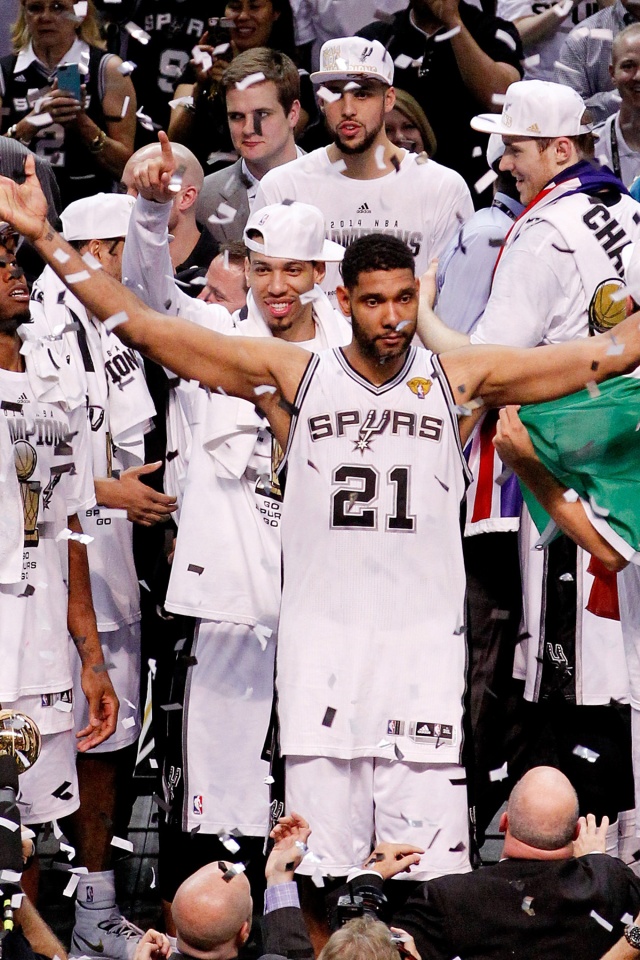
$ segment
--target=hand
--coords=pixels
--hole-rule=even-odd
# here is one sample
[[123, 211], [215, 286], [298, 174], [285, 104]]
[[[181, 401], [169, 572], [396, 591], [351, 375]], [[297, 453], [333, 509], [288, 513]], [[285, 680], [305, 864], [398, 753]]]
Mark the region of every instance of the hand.
[[[73, 123], [77, 120], [78, 116], [83, 110], [83, 104], [70, 95], [68, 91], [58, 89], [56, 80], [50, 91], [44, 96], [40, 107], [39, 114], [49, 113], [54, 123], [65, 125]], [[25, 119], [29, 120], [29, 115]]]
[[26, 828], [22, 827], [21, 842], [23, 863], [26, 863], [30, 857], [34, 856], [36, 851], [35, 843], [33, 838], [29, 836], [25, 836], [24, 833]]
[[496, 435], [493, 441], [494, 446], [503, 462], [517, 473], [520, 466], [525, 463], [538, 460], [532, 443], [526, 428], [522, 423], [518, 415], [519, 406], [508, 406], [500, 410], [496, 431]]
[[47, 225], [46, 221], [48, 205], [35, 172], [35, 156], [30, 153], [25, 159], [24, 170], [25, 180], [21, 185], [10, 179], [0, 175], [0, 219], [5, 220], [21, 234], [30, 240], [38, 240], [44, 235]]
[[420, 310], [426, 307], [430, 310], [433, 310], [436, 297], [437, 290], [436, 279], [439, 260], [435, 258], [431, 260], [428, 268], [420, 278]]
[[402, 947], [404, 952], [408, 955], [415, 958], [415, 960], [422, 960], [417, 950], [414, 939], [405, 931], [399, 928], [390, 925], [390, 929], [393, 935], [394, 934], [402, 936]]
[[276, 825], [270, 833], [271, 838], [276, 841], [266, 863], [265, 874], [268, 886], [274, 885], [292, 880], [295, 868], [299, 865], [303, 858], [305, 852], [296, 843], [306, 844], [311, 832], [308, 824], [304, 818], [293, 811], [290, 815], [281, 817]]
[[172, 513], [177, 509], [176, 498], [156, 491], [140, 480], [140, 476], [157, 471], [162, 465], [162, 461], [136, 467], [132, 467], [122, 472], [120, 478], [99, 486], [100, 493], [99, 502], [106, 506], [125, 509], [129, 520], [144, 526], [150, 526], [167, 521]]
[[456, 26], [460, 26], [462, 22], [459, 13], [459, 0], [426, 0], [426, 5], [432, 16], [443, 24], [447, 29], [451, 29]]
[[172, 202], [176, 196], [175, 192], [169, 190], [169, 184], [177, 166], [168, 137], [164, 131], [160, 131], [158, 137], [161, 147], [161, 156], [135, 163], [133, 169], [133, 185], [137, 191], [144, 199], [162, 203]]
[[386, 880], [391, 878], [402, 872], [410, 872], [411, 865], [420, 864], [420, 854], [425, 853], [424, 849], [407, 844], [383, 842], [378, 844], [364, 863], [363, 868], [373, 870], [381, 875]]
[[577, 839], [573, 843], [573, 856], [577, 857], [596, 852], [606, 853], [606, 835], [609, 824], [609, 818], [604, 816], [598, 828], [594, 814], [588, 814], [587, 817], [580, 817], [578, 822], [579, 832]]
[[104, 664], [95, 664], [103, 667], [96, 672], [93, 665], [85, 664], [82, 669], [81, 682], [83, 691], [89, 706], [89, 722], [87, 726], [76, 734], [78, 741], [78, 750], [83, 753], [91, 749], [104, 741], [115, 732], [118, 716], [119, 702]]
[[133, 960], [161, 960], [161, 958], [168, 958], [172, 951], [171, 943], [165, 934], [149, 929], [142, 937], [137, 945], [133, 956]]

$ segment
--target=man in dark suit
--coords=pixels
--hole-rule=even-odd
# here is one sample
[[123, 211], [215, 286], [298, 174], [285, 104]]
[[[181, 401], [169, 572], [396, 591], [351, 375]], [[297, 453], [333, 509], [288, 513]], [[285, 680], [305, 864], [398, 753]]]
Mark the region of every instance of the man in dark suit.
[[[505, 836], [501, 862], [472, 873], [444, 876], [424, 883], [394, 916], [393, 923], [413, 936], [422, 960], [452, 960], [458, 956], [468, 960], [504, 960], [526, 956], [530, 960], [598, 960], [618, 939], [640, 906], [640, 881], [622, 861], [604, 854], [607, 817], [597, 830], [593, 816], [578, 821], [578, 799], [569, 781], [558, 769], [539, 766], [529, 771], [514, 787], [499, 826]], [[367, 886], [380, 889], [384, 878], [394, 875], [392, 850], [377, 850], [370, 857], [363, 872], [350, 882], [354, 895]], [[384, 860], [375, 860], [382, 852]]]
[[[216, 171], [205, 178], [196, 209], [197, 220], [207, 227], [218, 242], [240, 241], [259, 182], [267, 171], [302, 155], [294, 140], [294, 131], [300, 115], [300, 81], [297, 67], [285, 54], [265, 48], [256, 48], [245, 52], [236, 57], [223, 75], [222, 85], [225, 93], [230, 134], [239, 158], [232, 166]], [[244, 86], [245, 80], [262, 74], [264, 79]]]

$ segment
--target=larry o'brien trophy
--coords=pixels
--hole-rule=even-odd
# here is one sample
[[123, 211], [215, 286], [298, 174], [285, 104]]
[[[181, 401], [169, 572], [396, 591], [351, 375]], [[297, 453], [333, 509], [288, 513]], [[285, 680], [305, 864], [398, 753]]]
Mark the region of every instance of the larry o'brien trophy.
[[41, 737], [39, 729], [34, 721], [25, 714], [7, 709], [0, 709], [0, 757], [6, 756], [13, 757], [17, 766], [18, 774], [21, 774], [35, 763], [39, 756], [41, 748]]
[[35, 722], [27, 715], [8, 709], [0, 709], [0, 899], [2, 906], [2, 924], [0, 930], [0, 960], [8, 960], [13, 952], [10, 947], [11, 937], [5, 941], [5, 937], [14, 929], [13, 912], [20, 904], [22, 893], [20, 885], [23, 867], [20, 812], [17, 804], [18, 776], [33, 765], [39, 757], [41, 746], [41, 734]]

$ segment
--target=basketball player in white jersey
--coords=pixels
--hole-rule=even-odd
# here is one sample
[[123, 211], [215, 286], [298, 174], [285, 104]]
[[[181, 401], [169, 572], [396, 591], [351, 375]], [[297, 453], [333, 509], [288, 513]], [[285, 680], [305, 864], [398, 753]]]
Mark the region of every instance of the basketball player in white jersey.
[[345, 255], [339, 305], [352, 316], [353, 338], [348, 346], [313, 355], [295, 344], [259, 339], [226, 337], [150, 310], [101, 272], [78, 282], [82, 261], [46, 222], [46, 204], [30, 161], [22, 185], [0, 178], [0, 215], [24, 233], [64, 280], [70, 273], [76, 295], [101, 319], [111, 318], [123, 341], [173, 369], [177, 375], [256, 403], [285, 451], [288, 479], [282, 526], [284, 585], [277, 666], [282, 751], [287, 759], [289, 805], [309, 801], [318, 837], [311, 849], [321, 860], [305, 870], [344, 875], [370, 847], [372, 837], [416, 844], [428, 850], [412, 879], [468, 870], [465, 785], [460, 760], [464, 654], [464, 578], [458, 516], [467, 476], [459, 444], [468, 437], [477, 408], [553, 398], [634, 367], [640, 359], [640, 332], [637, 315], [617, 325], [615, 339], [624, 349], [610, 352], [611, 335], [533, 350], [502, 347], [466, 348], [438, 357], [411, 345], [416, 326], [419, 290], [412, 253], [398, 238], [370, 236], [350, 245]]
[[[54, 374], [44, 377], [33, 350], [22, 355], [23, 342], [17, 330], [30, 321], [29, 294], [21, 271], [16, 265], [12, 246], [4, 235], [0, 240], [0, 500], [3, 509], [0, 536], [0, 698], [3, 708], [18, 710], [32, 716], [42, 733], [42, 752], [36, 764], [21, 775], [18, 802], [23, 824], [34, 825], [66, 817], [79, 807], [75, 743], [82, 752], [98, 746], [116, 730], [118, 702], [105, 667], [92, 605], [86, 544], [76, 538], [83, 535], [78, 517], [95, 504], [84, 407], [68, 410]], [[73, 736], [73, 673], [69, 634], [74, 640], [82, 665], [80, 682], [90, 708], [85, 727]], [[37, 885], [37, 870], [34, 875], [25, 875], [25, 884], [33, 898]]]

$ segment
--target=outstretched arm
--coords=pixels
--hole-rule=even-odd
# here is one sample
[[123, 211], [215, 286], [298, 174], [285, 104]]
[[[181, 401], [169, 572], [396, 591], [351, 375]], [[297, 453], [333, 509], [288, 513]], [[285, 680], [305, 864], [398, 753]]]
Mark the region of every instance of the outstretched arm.
[[209, 331], [179, 318], [162, 316], [143, 304], [135, 295], [101, 270], [94, 270], [46, 221], [46, 202], [35, 173], [34, 160], [29, 156], [25, 163], [25, 181], [21, 185], [0, 176], [0, 218], [6, 220], [31, 241], [38, 252], [94, 316], [101, 321], [111, 320], [115, 331], [122, 341], [173, 371], [182, 379], [198, 381], [205, 386], [258, 403], [268, 418], [280, 442], [285, 441], [290, 417], [280, 402], [292, 403], [311, 354], [299, 347], [277, 340], [226, 336]]
[[616, 571], [623, 569], [627, 562], [595, 529], [587, 516], [580, 500], [567, 501], [564, 496], [568, 489], [553, 477], [537, 456], [527, 430], [519, 418], [516, 408], [512, 406], [501, 409], [494, 444], [503, 462], [513, 470], [532, 492], [560, 529], [590, 554], [597, 557], [609, 570]]

